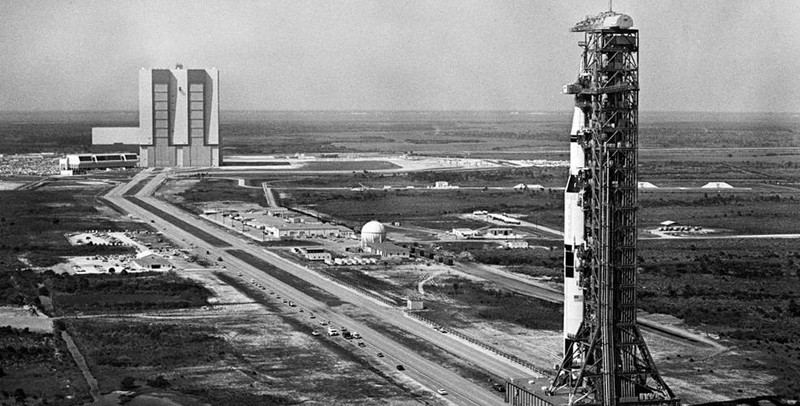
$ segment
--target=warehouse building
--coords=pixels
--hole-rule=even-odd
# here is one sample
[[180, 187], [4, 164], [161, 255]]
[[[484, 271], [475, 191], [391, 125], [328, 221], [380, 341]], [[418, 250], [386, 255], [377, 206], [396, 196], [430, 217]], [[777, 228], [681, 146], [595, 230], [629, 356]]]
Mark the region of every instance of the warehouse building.
[[279, 239], [310, 238], [318, 237], [329, 238], [347, 238], [353, 235], [352, 230], [342, 226], [320, 223], [287, 223], [278, 225], [266, 225], [264, 228], [264, 234], [270, 238]]
[[332, 257], [331, 253], [328, 252], [321, 248], [311, 247], [302, 247], [298, 249], [302, 255], [308, 260], [313, 261], [331, 261]]
[[106, 154], [70, 154], [63, 158], [59, 159], [59, 170], [62, 175], [70, 175], [84, 173], [88, 171], [95, 170], [117, 169], [124, 168], [136, 168], [138, 161], [138, 157], [136, 154], [114, 153]]
[[378, 255], [382, 258], [410, 258], [410, 253], [409, 249], [399, 246], [389, 242], [381, 242], [379, 243], [372, 243], [368, 244], [364, 247], [364, 251], [371, 254]]

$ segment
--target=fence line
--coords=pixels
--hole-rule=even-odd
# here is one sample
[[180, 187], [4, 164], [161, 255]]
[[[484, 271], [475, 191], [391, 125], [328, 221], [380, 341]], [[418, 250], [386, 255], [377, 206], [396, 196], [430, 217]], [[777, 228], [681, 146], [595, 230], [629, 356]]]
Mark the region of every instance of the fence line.
[[[532, 363], [519, 357], [500, 350], [461, 332], [456, 330], [449, 330], [448, 332], [464, 340], [505, 358], [517, 364], [527, 368], [537, 373], [548, 376], [552, 376], [553, 372], [538, 367]], [[311, 267], [304, 267], [307, 269], [338, 284], [354, 290], [361, 294], [383, 303], [391, 307], [397, 308], [402, 311], [402, 305], [400, 305], [394, 300], [390, 300], [349, 282], [340, 279], [332, 275], [320, 271]], [[416, 313], [406, 311], [405, 314], [430, 325], [437, 326], [437, 323]]]
[[[535, 372], [543, 375], [552, 376], [552, 371], [546, 370], [538, 367], [532, 363], [517, 356], [507, 353], [489, 345], [482, 341], [476, 339], [457, 330], [448, 330], [448, 333], [452, 334], [462, 339], [507, 359], [517, 364], [527, 368]], [[416, 313], [406, 312], [407, 315], [434, 326], [437, 326], [438, 324]]]

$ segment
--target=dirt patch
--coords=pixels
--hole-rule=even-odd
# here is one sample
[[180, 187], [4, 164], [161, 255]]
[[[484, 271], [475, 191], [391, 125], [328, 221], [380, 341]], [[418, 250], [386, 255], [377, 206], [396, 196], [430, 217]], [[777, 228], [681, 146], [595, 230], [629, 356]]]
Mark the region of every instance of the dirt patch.
[[2, 306], [0, 309], [0, 326], [9, 326], [13, 328], [22, 330], [27, 329], [28, 331], [40, 333], [53, 333], [52, 320], [44, 314], [39, 311], [35, 308], [30, 306], [20, 307]]

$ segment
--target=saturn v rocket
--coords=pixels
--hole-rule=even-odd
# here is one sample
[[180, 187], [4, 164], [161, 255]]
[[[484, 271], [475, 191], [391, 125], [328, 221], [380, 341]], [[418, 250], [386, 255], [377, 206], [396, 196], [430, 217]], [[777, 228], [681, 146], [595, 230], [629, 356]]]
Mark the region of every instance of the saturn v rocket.
[[[569, 177], [565, 191], [564, 226], [564, 315], [564, 352], [568, 347], [568, 338], [576, 334], [583, 320], [583, 310], [584, 302], [583, 291], [580, 285], [581, 281], [581, 256], [584, 246], [584, 213], [580, 180], [581, 172], [584, 166], [584, 151], [578, 139], [586, 124], [586, 116], [580, 106], [575, 105], [572, 126], [570, 133], [570, 154]], [[578, 101], [576, 97], [576, 105]]]

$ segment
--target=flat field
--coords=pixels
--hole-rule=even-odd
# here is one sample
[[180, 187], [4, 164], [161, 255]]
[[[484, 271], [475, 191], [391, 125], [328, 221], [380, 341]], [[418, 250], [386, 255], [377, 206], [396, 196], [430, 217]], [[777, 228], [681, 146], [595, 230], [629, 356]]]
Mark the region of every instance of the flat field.
[[[125, 378], [131, 380], [133, 389], [140, 395], [152, 394], [157, 388], [160, 397], [168, 396], [183, 404], [203, 403], [248, 405], [314, 403], [338, 405], [351, 404], [376, 404], [372, 398], [403, 404], [419, 397], [430, 397], [413, 386], [395, 383], [390, 371], [353, 354], [340, 342], [309, 335], [310, 328], [284, 312], [263, 292], [234, 277], [222, 274], [218, 277], [206, 271], [191, 271], [186, 274], [213, 290], [215, 301], [211, 307], [167, 310], [151, 309], [145, 312], [133, 312], [69, 319], [67, 325], [78, 343], [103, 393], [123, 387]], [[298, 383], [298, 377], [305, 377], [303, 383]]]
[[765, 240], [734, 239], [730, 240], [702, 240], [696, 241], [650, 240], [641, 243], [638, 306], [648, 312], [669, 314], [702, 331], [721, 337], [726, 345], [748, 351], [749, 356], [740, 358], [738, 368], [750, 369], [776, 376], [769, 386], [777, 394], [789, 396], [800, 394], [800, 388], [795, 378], [800, 371], [800, 294], [799, 290], [800, 254], [796, 240], [769, 239]]
[[[746, 191], [707, 190], [649, 192], [640, 194], [641, 215], [639, 224], [646, 229], [658, 228], [660, 221], [672, 220], [684, 225], [700, 226], [704, 228], [723, 230], [727, 233], [747, 235], [770, 234], [800, 234], [800, 216], [796, 215], [800, 205], [800, 192], [791, 190], [771, 191], [762, 189]], [[648, 237], [648, 233], [643, 233], [641, 237]]]
[[80, 371], [70, 356], [65, 343], [59, 336], [51, 333], [37, 333], [0, 326], [0, 372], [0, 404], [37, 404], [42, 403], [58, 405], [79, 405], [91, 400], [89, 388]]
[[[758, 394], [764, 391], [797, 397], [800, 350], [797, 309], [798, 258], [797, 239], [649, 239], [648, 230], [667, 220], [724, 231], [723, 236], [800, 233], [796, 212], [800, 195], [800, 121], [796, 115], [766, 114], [640, 114], [640, 180], [656, 184], [660, 190], [640, 192], [640, 307], [652, 313], [669, 315], [683, 325], [716, 338], [729, 349], [718, 355], [658, 344], [659, 364], [666, 375], [702, 383], [706, 389], [686, 398], [697, 401]], [[226, 154], [262, 153], [281, 154], [360, 151], [495, 159], [566, 159], [570, 113], [453, 112], [275, 113], [246, 112], [226, 115]], [[267, 180], [281, 196], [284, 205], [305, 204], [354, 226], [375, 218], [440, 230], [476, 225], [454, 217], [459, 213], [483, 210], [520, 213], [529, 221], [558, 228], [563, 225], [562, 192], [518, 193], [491, 189], [526, 182], [561, 188], [566, 181], [566, 168], [376, 174], [366, 168], [338, 175], [283, 174], [279, 176], [257, 173], [243, 175], [253, 187]], [[84, 193], [77, 183], [60, 188], [0, 196], [0, 204], [4, 209], [2, 260], [5, 268], [15, 269], [58, 262], [64, 232], [121, 227], [91, 200], [98, 189]], [[435, 310], [471, 326], [491, 324], [508, 337], [526, 321], [506, 310], [511, 303], [523, 308], [541, 307], [510, 296], [494, 294], [493, 287], [445, 275], [430, 284]], [[115, 125], [135, 121], [135, 114], [62, 116], [29, 126], [25, 122], [41, 119], [3, 114], [0, 118], [3, 152], [76, 150], [88, 144], [91, 125]], [[203, 180], [183, 193], [192, 204], [230, 197], [263, 202], [262, 190], [237, 188], [230, 181]], [[537, 276], [560, 275], [558, 251], [538, 251], [531, 263], [502, 265], [507, 269]], [[8, 304], [34, 300], [39, 287], [37, 281], [5, 278], [4, 295]], [[201, 342], [218, 343], [222, 332], [233, 328], [222, 318], [208, 318], [215, 328], [186, 330]], [[233, 369], [230, 375], [241, 377], [243, 385], [270, 386], [266, 369]], [[395, 291], [413, 289], [418, 280], [407, 275], [388, 282]], [[462, 190], [428, 191], [419, 189], [441, 180], [462, 186]], [[355, 192], [348, 189], [363, 185], [373, 188], [415, 186], [408, 190]], [[709, 182], [727, 182], [738, 189], [693, 190]], [[465, 291], [484, 303], [473, 310], [463, 310]], [[230, 351], [216, 352], [207, 362], [228, 366]], [[136, 371], [137, 382], [151, 378], [159, 367], [148, 366]], [[69, 122], [64, 138], [52, 137], [59, 121]], [[382, 289], [378, 272], [370, 274], [373, 290]], [[114, 386], [127, 370], [120, 368], [107, 385]], [[291, 389], [285, 393], [261, 392], [297, 400]], [[556, 313], [542, 315], [537, 321], [559, 319]], [[220, 389], [224, 399], [234, 399], [237, 394]], [[562, 243], [553, 239], [535, 245], [558, 246]], [[692, 390], [692, 386], [676, 383], [676, 390]], [[282, 336], [275, 330], [279, 343], [296, 339]], [[172, 373], [166, 379], [180, 383], [182, 378]], [[358, 282], [358, 274], [347, 272], [346, 278]], [[268, 398], [247, 398], [245, 402], [262, 402]], [[490, 262], [495, 255], [484, 255], [478, 260]], [[287, 369], [286, 378], [301, 371]], [[243, 335], [257, 340], [255, 332]], [[37, 131], [44, 136], [26, 136]]]
[[150, 272], [145, 273], [82, 275], [59, 274], [55, 275], [43, 274], [44, 278], [43, 284], [48, 287], [56, 313], [60, 316], [68, 316], [78, 314], [100, 314], [124, 311], [138, 311], [154, 309], [188, 308], [204, 306], [211, 295], [210, 291], [195, 281], [181, 277], [177, 272]]
[[449, 190], [425, 190], [361, 191], [293, 190], [284, 189], [283, 193], [287, 195], [282, 201], [287, 205], [311, 206], [316, 210], [334, 216], [346, 222], [362, 224], [373, 219], [379, 219], [385, 222], [398, 221], [402, 223], [447, 231], [453, 228], [475, 226], [474, 222], [457, 219], [457, 215], [482, 210], [495, 212], [518, 213], [528, 217], [535, 213], [538, 219], [547, 219], [546, 212], [560, 212], [564, 210], [558, 202], [561, 198], [560, 194], [555, 192], [516, 192], [512, 190], [453, 189]]
[[51, 266], [62, 261], [60, 256], [75, 255], [79, 256], [121, 254], [132, 253], [128, 247], [90, 245], [72, 246], [64, 234], [92, 230], [131, 231], [147, 229], [140, 224], [125, 221], [98, 201], [96, 195], [106, 189], [109, 185], [79, 185], [66, 191], [61, 187], [46, 187], [39, 190], [18, 190], [0, 191], [0, 207], [4, 210], [0, 220], [0, 265], [7, 269], [18, 269], [33, 266]]

